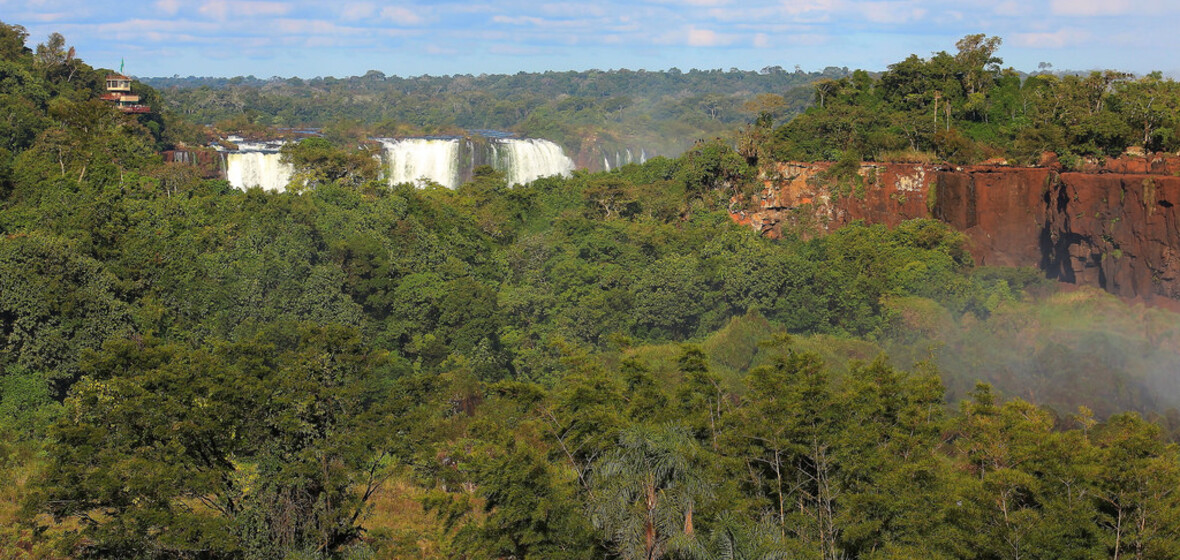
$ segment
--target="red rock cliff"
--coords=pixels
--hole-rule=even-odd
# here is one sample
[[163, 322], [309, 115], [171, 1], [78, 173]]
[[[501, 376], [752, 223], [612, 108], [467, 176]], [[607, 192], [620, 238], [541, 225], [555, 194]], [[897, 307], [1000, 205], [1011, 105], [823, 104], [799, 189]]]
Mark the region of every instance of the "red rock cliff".
[[917, 164], [862, 164], [854, 175], [840, 180], [829, 176], [832, 163], [781, 163], [763, 175], [763, 189], [743, 210], [734, 212], [733, 218], [771, 236], [791, 231], [805, 236], [820, 235], [856, 220], [893, 226], [909, 218], [928, 217], [939, 219], [968, 235], [971, 251], [978, 265], [1038, 266], [1050, 277], [1067, 282], [1099, 286], [1120, 296], [1150, 298], [1158, 296], [1180, 299], [1180, 216], [1175, 206], [1180, 200], [1180, 157], [1158, 157], [1121, 158], [1077, 172], [1060, 172], [1052, 167], [1025, 168], [980, 166], [956, 168]]
[[1180, 200], [1180, 178], [1172, 175], [1063, 173], [1058, 176], [1046, 198], [1047, 214], [1044, 268], [1049, 275], [1068, 282], [1100, 286], [1116, 295], [1149, 298], [1155, 294], [1180, 299], [1180, 230], [1176, 205]]

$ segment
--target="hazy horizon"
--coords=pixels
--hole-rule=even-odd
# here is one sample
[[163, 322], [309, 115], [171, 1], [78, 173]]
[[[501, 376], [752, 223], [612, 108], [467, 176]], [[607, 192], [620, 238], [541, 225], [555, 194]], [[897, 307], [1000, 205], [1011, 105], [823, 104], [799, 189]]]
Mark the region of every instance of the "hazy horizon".
[[771, 66], [812, 71], [830, 66], [879, 70], [910, 55], [954, 50], [954, 42], [966, 34], [983, 33], [1005, 39], [999, 53], [1005, 65], [1031, 73], [1044, 61], [1059, 69], [1081, 70], [1110, 68], [1142, 74], [1156, 69], [1175, 76], [1180, 68], [1170, 55], [1180, 44], [1170, 28], [1180, 15], [1180, 6], [1164, 0], [1064, 0], [935, 2], [931, 0], [823, 0], [739, 2], [735, 0], [648, 0], [630, 4], [619, 2], [436, 2], [432, 3], [347, 1], [328, 5], [308, 1], [238, 0], [159, 0], [126, 10], [124, 2], [67, 0], [0, 0], [4, 22], [28, 28], [30, 46], [43, 41], [50, 32], [61, 32], [84, 60], [94, 66], [116, 68], [125, 60], [128, 74], [147, 77], [195, 76], [322, 77], [360, 76], [373, 69], [392, 76], [505, 74], [619, 68], [635, 70], [761, 68]]

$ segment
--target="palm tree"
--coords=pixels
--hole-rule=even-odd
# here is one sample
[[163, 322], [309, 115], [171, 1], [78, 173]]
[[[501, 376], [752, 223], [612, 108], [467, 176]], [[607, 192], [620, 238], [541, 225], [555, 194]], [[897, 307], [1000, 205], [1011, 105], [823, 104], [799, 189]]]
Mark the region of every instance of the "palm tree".
[[783, 560], [799, 557], [799, 551], [789, 546], [773, 519], [765, 519], [760, 522], [743, 521], [727, 511], [719, 516], [706, 538], [673, 538], [668, 546], [677, 556], [692, 560]]
[[699, 446], [684, 427], [672, 425], [655, 427], [641, 425], [625, 429], [619, 435], [617, 447], [597, 463], [592, 473], [591, 493], [591, 516], [596, 527], [606, 532], [622, 560], [655, 560], [664, 556], [669, 539], [676, 535], [693, 535], [693, 511], [697, 501], [708, 497], [709, 492], [700, 475], [697, 463]]

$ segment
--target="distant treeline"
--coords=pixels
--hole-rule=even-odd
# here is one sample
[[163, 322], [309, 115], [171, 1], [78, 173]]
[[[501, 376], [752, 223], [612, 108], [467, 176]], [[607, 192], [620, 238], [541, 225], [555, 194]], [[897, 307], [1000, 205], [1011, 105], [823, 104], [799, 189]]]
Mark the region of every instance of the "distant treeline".
[[650, 154], [677, 155], [698, 139], [730, 134], [736, 126], [753, 120], [760, 111], [768, 108], [778, 120], [803, 111], [812, 100], [811, 88], [803, 87], [820, 79], [835, 79], [848, 75], [848, 68], [829, 67], [820, 72], [787, 71], [777, 66], [755, 71], [731, 70], [603, 71], [520, 73], [513, 75], [474, 75], [398, 77], [371, 71], [359, 77], [299, 79], [239, 77], [233, 78], [147, 78], [142, 81], [165, 92], [169, 109], [198, 124], [222, 123], [224, 128], [326, 126], [350, 121], [372, 129], [374, 133], [394, 135], [427, 134], [464, 129], [499, 129], [557, 141], [573, 154], [585, 149], [644, 149]]

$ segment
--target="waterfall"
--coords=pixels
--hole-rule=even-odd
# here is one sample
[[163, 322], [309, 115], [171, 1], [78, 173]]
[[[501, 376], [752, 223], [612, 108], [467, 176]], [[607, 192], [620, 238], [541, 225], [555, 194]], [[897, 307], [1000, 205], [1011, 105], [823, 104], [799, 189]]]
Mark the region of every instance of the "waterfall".
[[[440, 138], [410, 138], [404, 139], [376, 138], [383, 146], [384, 177], [390, 185], [410, 183], [421, 187], [428, 181], [453, 189], [472, 177], [473, 169], [485, 163], [503, 172], [509, 185], [525, 184], [541, 177], [572, 174], [574, 163], [557, 144], [546, 140], [506, 138], [502, 136], [482, 135], [484, 139]], [[257, 186], [274, 191], [285, 190], [293, 173], [293, 167], [280, 163], [282, 141], [262, 142], [247, 142], [239, 138], [231, 138], [237, 145], [237, 151], [224, 151], [225, 176], [234, 187], [244, 189]]]
[[244, 190], [256, 186], [269, 191], [282, 191], [286, 189], [293, 171], [292, 166], [280, 162], [281, 154], [274, 151], [239, 151], [226, 153], [226, 179], [236, 188]]
[[434, 139], [412, 138], [409, 139], [378, 139], [384, 146], [389, 184], [412, 183], [422, 187], [427, 180], [454, 189], [460, 182], [459, 139]]
[[598, 153], [602, 158], [602, 169], [608, 172], [614, 170], [618, 170], [627, 165], [636, 164], [642, 165], [648, 161], [648, 155], [645, 148], [620, 146], [613, 149], [610, 147], [602, 146], [598, 148]]
[[556, 175], [569, 176], [574, 168], [574, 162], [565, 154], [560, 146], [547, 140], [537, 139], [496, 139], [491, 143], [493, 148], [493, 167], [505, 172], [508, 185], [524, 184], [539, 178]]
[[228, 139], [237, 146], [237, 150], [241, 152], [279, 152], [286, 141], [278, 140], [254, 141], [246, 141], [231, 135]]
[[379, 139], [384, 145], [389, 184], [412, 183], [422, 186], [422, 179], [427, 179], [449, 188], [455, 188], [464, 180], [470, 178], [473, 167], [484, 162], [505, 173], [508, 185], [527, 183], [541, 177], [556, 175], [569, 175], [574, 167], [573, 161], [563, 153], [561, 147], [551, 141], [536, 139], [516, 139], [488, 137], [486, 142], [461, 141], [457, 139]]

